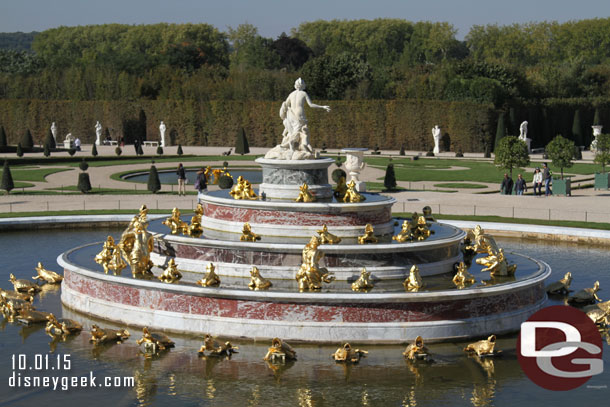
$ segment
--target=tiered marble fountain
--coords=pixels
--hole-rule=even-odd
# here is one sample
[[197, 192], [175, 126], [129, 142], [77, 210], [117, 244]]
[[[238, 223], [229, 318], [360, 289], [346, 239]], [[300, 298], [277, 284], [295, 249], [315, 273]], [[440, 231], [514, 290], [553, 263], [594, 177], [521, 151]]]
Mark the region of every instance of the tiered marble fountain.
[[[204, 333], [225, 337], [271, 338], [278, 337], [291, 341], [401, 343], [423, 336], [428, 341], [453, 340], [514, 331], [546, 301], [544, 282], [551, 270], [545, 263], [513, 253], [506, 254], [507, 262], [518, 269], [513, 277], [491, 277], [474, 262], [470, 271], [478, 278], [476, 284], [458, 290], [452, 282], [457, 263], [461, 261], [465, 232], [452, 226], [431, 221], [429, 228], [433, 233], [425, 240], [400, 243], [391, 238], [400, 232], [402, 222], [391, 217], [392, 197], [362, 193], [364, 202], [338, 202], [328, 181], [328, 169], [334, 160], [316, 158], [307, 142], [307, 125], [297, 108], [307, 101], [313, 107], [328, 108], [311, 104], [298, 86], [279, 111], [287, 130], [283, 142], [256, 162], [262, 166], [263, 181], [258, 191], [259, 199], [237, 200], [224, 190], [201, 194], [203, 236], [195, 237], [173, 234], [158, 220], [150, 222], [148, 229], [154, 235], [154, 250], [149, 259], [164, 269], [172, 258], [184, 277], [170, 285], [157, 279], [133, 279], [126, 270], [122, 275], [105, 274], [92, 258], [101, 250], [100, 242], [63, 253], [58, 260], [65, 270], [61, 301], [68, 307], [94, 316], [124, 323], [177, 332]], [[305, 247], [323, 226], [342, 240], [339, 244], [321, 244], [315, 255], [335, 280], [323, 284], [321, 289], [300, 291], [296, 277], [307, 255]], [[413, 265], [418, 266], [424, 285], [419, 291], [407, 291], [403, 285]], [[273, 284], [266, 290], [250, 290], [252, 267]], [[350, 285], [360, 277], [363, 266], [369, 274], [372, 290], [353, 292]], [[195, 283], [204, 277], [212, 263], [221, 285], [203, 288]], [[363, 235], [367, 224], [372, 226], [377, 243], [359, 244], [358, 237]], [[294, 202], [306, 183], [315, 202]], [[361, 151], [354, 151], [349, 159], [352, 177], [360, 165]], [[240, 241], [245, 222], [261, 240]], [[152, 269], [156, 276], [162, 271], [157, 267]]]

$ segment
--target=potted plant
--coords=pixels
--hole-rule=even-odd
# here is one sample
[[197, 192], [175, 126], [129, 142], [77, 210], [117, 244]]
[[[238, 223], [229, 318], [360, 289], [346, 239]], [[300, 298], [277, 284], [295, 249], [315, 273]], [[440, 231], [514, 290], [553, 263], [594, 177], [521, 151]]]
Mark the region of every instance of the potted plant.
[[594, 188], [597, 189], [606, 189], [606, 190], [610, 188], [610, 173], [605, 172], [605, 165], [610, 163], [610, 134], [600, 134], [597, 138], [596, 154], [594, 162], [602, 165], [602, 173], [595, 173], [595, 179]]
[[546, 146], [545, 151], [555, 167], [560, 167], [561, 178], [553, 178], [553, 194], [571, 196], [571, 180], [569, 176], [564, 179], [563, 168], [570, 168], [573, 164], [572, 160], [574, 152], [574, 142], [558, 135]]

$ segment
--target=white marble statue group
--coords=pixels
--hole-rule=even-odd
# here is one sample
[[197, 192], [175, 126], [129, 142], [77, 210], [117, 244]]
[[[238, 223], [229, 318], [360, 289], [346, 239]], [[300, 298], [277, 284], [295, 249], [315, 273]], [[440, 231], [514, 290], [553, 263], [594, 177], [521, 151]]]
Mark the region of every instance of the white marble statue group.
[[306, 86], [304, 81], [299, 77], [295, 82], [295, 89], [282, 104], [279, 114], [284, 124], [283, 138], [280, 144], [266, 153], [265, 158], [270, 159], [293, 160], [299, 160], [314, 159], [315, 155], [314, 151], [309, 141], [309, 131], [304, 107], [306, 102], [312, 108], [319, 108], [330, 112], [330, 107], [314, 104], [305, 90]]

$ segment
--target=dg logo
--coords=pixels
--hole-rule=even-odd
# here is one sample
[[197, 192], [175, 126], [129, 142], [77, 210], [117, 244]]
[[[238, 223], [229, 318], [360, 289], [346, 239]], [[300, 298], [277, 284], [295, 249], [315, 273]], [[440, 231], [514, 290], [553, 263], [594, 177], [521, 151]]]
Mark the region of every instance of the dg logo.
[[521, 324], [521, 330], [517, 343], [518, 360], [524, 372], [534, 383], [548, 390], [563, 391], [574, 389], [584, 384], [593, 376], [603, 372], [602, 348], [602, 339], [597, 327], [586, 314], [579, 310], [568, 306], [552, 306], [542, 309], [534, 314], [525, 322]]

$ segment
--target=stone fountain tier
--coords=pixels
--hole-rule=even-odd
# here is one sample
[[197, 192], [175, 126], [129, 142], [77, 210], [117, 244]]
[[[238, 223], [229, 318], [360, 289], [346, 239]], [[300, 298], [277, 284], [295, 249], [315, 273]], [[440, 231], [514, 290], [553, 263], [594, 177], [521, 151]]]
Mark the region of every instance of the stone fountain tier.
[[[295, 275], [302, 262], [303, 244], [229, 241], [171, 235], [156, 234], [154, 254], [151, 258], [155, 264], [166, 264], [169, 258], [174, 258], [180, 270], [192, 272], [201, 277], [208, 263], [213, 263], [216, 267], [216, 272], [221, 278], [230, 277], [235, 284], [245, 287], [249, 280], [252, 266], [258, 267], [264, 277], [276, 281], [273, 285], [296, 291]], [[334, 273], [337, 280], [344, 284], [358, 278], [362, 267], [366, 267], [376, 282], [383, 282], [401, 288], [401, 284], [408, 275], [412, 265], [419, 265], [421, 276], [430, 276], [454, 272], [454, 264], [461, 259], [460, 245], [465, 236], [463, 231], [448, 225], [434, 224], [431, 229], [436, 231], [435, 235], [426, 241], [409, 243], [385, 243], [361, 245], [355, 244], [322, 245], [318, 248], [325, 255], [320, 265]]]
[[254, 339], [267, 339], [278, 337], [288, 341], [382, 343], [406, 343], [421, 334], [428, 342], [464, 339], [517, 331], [521, 323], [544, 305], [546, 298], [544, 283], [551, 271], [547, 264], [524, 256], [510, 254], [509, 260], [518, 264], [520, 271], [528, 271], [514, 281], [499, 284], [478, 286], [460, 290], [454, 289], [414, 292], [372, 292], [366, 293], [336, 292], [326, 289], [316, 293], [303, 293], [281, 290], [259, 291], [231, 288], [204, 288], [187, 281], [171, 284], [150, 280], [133, 279], [127, 269], [122, 276], [107, 275], [93, 262], [91, 254], [100, 248], [98, 244], [70, 250], [57, 258], [64, 271], [61, 299], [64, 305], [79, 312], [124, 324], [148, 327], [152, 329], [227, 337], [248, 337]]
[[298, 196], [300, 191], [299, 187], [306, 183], [309, 185], [309, 191], [320, 201], [332, 199], [333, 191], [328, 179], [328, 169], [335, 161], [329, 158], [325, 158], [310, 160], [284, 160], [259, 158], [255, 160], [262, 168], [263, 181], [259, 188], [259, 193], [265, 195], [267, 199], [295, 200]]
[[[357, 203], [323, 202], [300, 203], [283, 200], [257, 201], [243, 200], [235, 200], [225, 191], [214, 191], [198, 197], [204, 209], [202, 220], [204, 227], [204, 236], [211, 239], [235, 241], [239, 240], [244, 222], [250, 223], [253, 232], [262, 236], [265, 242], [280, 242], [307, 243], [325, 223], [330, 232], [342, 238], [345, 243], [356, 243], [357, 236], [362, 235], [366, 224], [373, 225], [376, 236], [390, 240], [394, 230], [394, 220], [391, 215], [391, 210], [396, 199], [382, 195], [362, 194], [368, 198], [363, 202]], [[154, 231], [166, 233], [168, 229]]]

